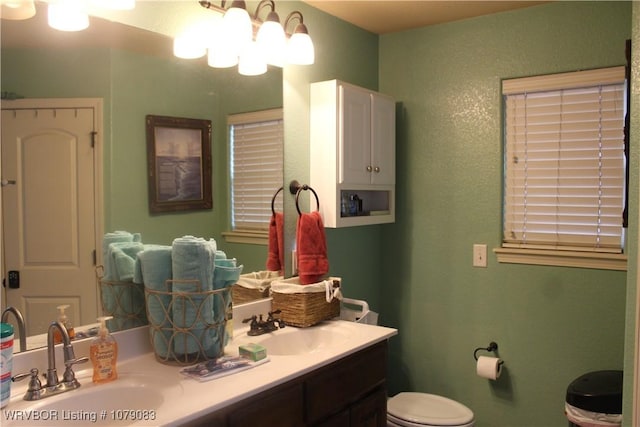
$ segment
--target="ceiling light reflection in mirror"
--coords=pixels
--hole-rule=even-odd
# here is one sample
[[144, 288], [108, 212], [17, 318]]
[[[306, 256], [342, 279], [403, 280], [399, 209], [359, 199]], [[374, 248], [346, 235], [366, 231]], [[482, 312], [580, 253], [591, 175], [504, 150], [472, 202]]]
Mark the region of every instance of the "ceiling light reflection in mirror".
[[[135, 0], [51, 0], [47, 6], [48, 23], [51, 28], [62, 31], [81, 31], [89, 27], [89, 15], [87, 9], [91, 5], [101, 8], [116, 10], [132, 10], [135, 6]], [[0, 16], [4, 19], [21, 20], [32, 18], [36, 13], [35, 0], [0, 0], [1, 10]]]

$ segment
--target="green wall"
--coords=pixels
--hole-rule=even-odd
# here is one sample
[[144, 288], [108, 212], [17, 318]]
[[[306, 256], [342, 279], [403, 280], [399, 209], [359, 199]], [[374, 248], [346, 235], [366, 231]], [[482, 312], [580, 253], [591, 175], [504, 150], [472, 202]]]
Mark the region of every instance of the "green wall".
[[[170, 244], [173, 238], [188, 234], [216, 239], [218, 246], [245, 265], [245, 271], [265, 269], [266, 246], [227, 244], [220, 234], [228, 229], [229, 213], [228, 144], [226, 130], [226, 114], [282, 107], [282, 77], [279, 71], [252, 78], [240, 76], [235, 70], [213, 70], [203, 61], [189, 61], [108, 49], [43, 50], [39, 49], [23, 50], [7, 49], [2, 51], [2, 91], [10, 91], [29, 98], [66, 97], [98, 97], [104, 99], [104, 197], [105, 231], [124, 230], [141, 232], [145, 243]], [[193, 212], [160, 214], [151, 215], [148, 209], [145, 118], [147, 114], [194, 118], [211, 120], [213, 128], [212, 146], [213, 166], [213, 209]]]
[[[285, 179], [308, 180], [308, 83], [336, 78], [389, 93], [398, 100], [397, 155], [397, 208], [395, 224], [326, 231], [332, 274], [344, 277], [344, 294], [368, 300], [383, 324], [398, 327], [399, 335], [391, 340], [389, 393], [406, 390], [437, 393], [459, 400], [473, 409], [479, 426], [567, 426], [563, 410], [567, 385], [583, 373], [603, 369], [622, 369], [625, 365], [625, 344], [627, 272], [498, 263], [491, 253], [488, 268], [472, 268], [472, 244], [485, 243], [491, 248], [500, 246], [502, 189], [501, 79], [625, 64], [624, 41], [631, 36], [631, 2], [558, 2], [547, 5], [377, 37], [314, 10], [302, 9], [317, 50], [315, 66], [284, 69], [285, 118]], [[499, 355], [507, 362], [500, 381], [492, 382], [476, 377], [473, 350], [494, 340], [500, 344]], [[637, 185], [632, 183], [631, 221], [637, 211]], [[287, 228], [293, 237], [295, 215], [287, 215]], [[638, 167], [635, 149], [630, 165], [635, 174]], [[379, 76], [371, 74], [377, 54]], [[631, 239], [638, 235], [634, 223], [630, 229]], [[286, 213], [295, 210], [289, 197]], [[635, 241], [629, 245], [631, 254], [635, 254]]]
[[[483, 243], [492, 248], [500, 246], [502, 189], [501, 79], [625, 64], [625, 40], [631, 37], [631, 2], [560, 2], [521, 10], [393, 34], [380, 36], [380, 91], [394, 96], [400, 103], [398, 120], [397, 195], [396, 224], [383, 227], [382, 248], [389, 257], [379, 282], [382, 298], [381, 317], [401, 331], [392, 342], [390, 391], [415, 390], [445, 395], [467, 404], [475, 413], [478, 426], [566, 426], [563, 407], [567, 385], [580, 374], [599, 369], [623, 369], [624, 357], [626, 273], [587, 269], [501, 264], [490, 253], [488, 268], [472, 268], [472, 244]], [[499, 343], [499, 354], [505, 361], [505, 370], [500, 380], [493, 382], [475, 376], [474, 348], [487, 346], [491, 340]]]
[[[376, 90], [378, 85], [378, 37], [296, 1], [299, 10], [304, 14], [305, 22], [314, 41], [316, 61], [313, 66], [288, 66], [284, 68], [284, 74], [285, 162], [285, 184], [295, 179], [302, 183], [309, 183], [309, 83], [333, 79], [338, 79]], [[348, 297], [367, 300], [372, 308], [378, 312], [380, 305], [379, 285], [382, 265], [385, 254], [379, 225], [341, 229], [326, 229], [330, 274], [342, 277], [343, 294]], [[286, 243], [292, 248], [297, 216], [293, 195], [285, 198], [285, 226], [290, 240]], [[309, 194], [302, 194], [304, 199]], [[285, 265], [290, 265], [288, 258]]]
[[637, 352], [638, 340], [636, 325], [637, 308], [638, 262], [639, 211], [640, 173], [640, 114], [636, 113], [640, 111], [640, 2], [636, 1], [633, 3], [632, 24], [632, 55], [630, 112], [631, 110], [630, 131], [631, 161], [630, 176], [631, 185], [630, 190], [631, 203], [630, 204], [631, 220], [628, 232], [629, 248], [628, 255], [630, 260], [627, 275], [626, 328], [625, 339], [625, 365], [624, 402], [625, 426], [634, 426], [640, 418], [632, 419], [634, 400], [638, 402], [638, 398], [634, 399], [634, 378], [639, 356]]
[[[399, 328], [399, 335], [391, 339], [390, 391], [411, 390], [439, 393], [466, 403], [475, 413], [478, 426], [567, 426], [562, 410], [566, 386], [576, 377], [590, 370], [625, 368], [627, 379], [633, 376], [637, 253], [639, 115], [632, 120], [630, 273], [596, 270], [500, 264], [490, 255], [488, 269], [471, 268], [471, 244], [484, 242], [491, 248], [500, 245], [502, 167], [500, 79], [521, 76], [623, 64], [625, 39], [633, 35], [635, 68], [634, 111], [640, 110], [639, 91], [640, 6], [635, 1], [632, 33], [631, 2], [563, 2], [378, 37], [296, 1], [277, 4], [282, 17], [290, 9], [301, 9], [316, 47], [316, 65], [309, 67], [285, 67], [283, 80], [285, 125], [285, 180], [308, 181], [308, 83], [337, 78], [394, 95], [398, 102], [397, 161], [398, 183], [396, 224], [327, 231], [331, 273], [343, 277], [346, 296], [368, 300], [383, 324]], [[110, 106], [111, 98], [126, 100], [126, 105], [105, 109], [105, 124], [113, 117], [114, 129], [105, 129], [105, 188], [114, 204], [107, 212], [107, 229], [142, 227], [143, 236], [161, 243], [186, 232], [217, 238], [229, 214], [220, 210], [226, 199], [225, 165], [226, 148], [216, 143], [224, 136], [214, 136], [214, 211], [151, 217], [146, 208], [146, 181], [139, 170], [145, 161], [143, 118], [145, 114], [198, 114], [204, 109], [215, 108], [215, 99], [241, 89], [236, 86], [219, 88], [200, 71], [181, 62], [132, 57], [120, 51], [88, 61], [66, 56], [61, 62], [77, 65], [69, 71], [21, 58], [7, 57], [2, 51], [2, 89], [33, 97], [64, 96], [102, 96]], [[472, 350], [497, 340], [506, 369], [499, 381], [492, 382], [476, 377]], [[293, 197], [285, 197], [289, 236], [295, 228]], [[625, 425], [630, 426], [631, 382], [625, 384]], [[29, 71], [31, 87], [20, 87], [21, 75], [10, 67]], [[212, 115], [215, 133], [222, 116], [222, 105]], [[236, 257], [249, 245], [233, 245], [228, 252]], [[153, 68], [161, 66], [178, 79], [167, 79]], [[159, 93], [171, 93], [176, 102], [161, 102]], [[121, 121], [129, 130], [121, 134], [114, 126]], [[130, 187], [117, 193], [112, 187], [125, 183]], [[261, 256], [254, 256], [256, 269], [262, 268]], [[131, 199], [137, 208], [126, 210]], [[195, 105], [178, 105], [179, 99]]]

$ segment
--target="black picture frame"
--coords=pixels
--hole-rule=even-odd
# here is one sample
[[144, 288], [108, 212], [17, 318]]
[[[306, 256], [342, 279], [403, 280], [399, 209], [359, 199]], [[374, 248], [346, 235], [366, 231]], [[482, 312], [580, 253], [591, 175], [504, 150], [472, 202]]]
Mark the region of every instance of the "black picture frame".
[[151, 115], [146, 115], [147, 160], [149, 201], [149, 209], [151, 213], [156, 213], [212, 209], [212, 161], [211, 150], [212, 126], [210, 120]]

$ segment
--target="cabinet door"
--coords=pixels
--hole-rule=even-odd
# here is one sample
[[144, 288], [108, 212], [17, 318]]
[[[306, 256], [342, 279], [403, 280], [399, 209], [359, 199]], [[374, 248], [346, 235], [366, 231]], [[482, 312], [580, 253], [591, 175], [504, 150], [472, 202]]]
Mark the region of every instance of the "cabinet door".
[[371, 176], [371, 183], [382, 185], [395, 185], [395, 102], [390, 98], [376, 94], [372, 94], [372, 164], [373, 170]]
[[384, 427], [387, 425], [386, 398], [386, 390], [384, 387], [380, 387], [368, 396], [364, 398], [359, 402], [353, 405], [350, 412], [350, 427]]
[[292, 384], [287, 384], [265, 392], [249, 400], [247, 404], [240, 406], [229, 415], [229, 427], [262, 426], [297, 427], [304, 425], [303, 404], [303, 390], [301, 382], [295, 382]]
[[339, 138], [338, 149], [340, 154], [339, 159], [339, 182], [350, 184], [369, 184], [371, 177], [370, 169], [373, 167], [371, 163], [371, 101], [369, 92], [348, 86], [341, 85], [339, 91]]

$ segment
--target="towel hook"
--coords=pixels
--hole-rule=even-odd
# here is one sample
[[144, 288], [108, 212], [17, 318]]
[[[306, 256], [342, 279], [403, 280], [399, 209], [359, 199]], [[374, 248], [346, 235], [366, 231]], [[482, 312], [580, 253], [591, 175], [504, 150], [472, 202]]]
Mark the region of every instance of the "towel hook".
[[485, 348], [486, 347], [480, 347], [475, 349], [474, 354], [474, 358], [477, 362], [478, 359], [477, 352], [483, 350], [483, 351], [494, 352], [498, 349], [498, 344], [495, 342], [490, 342], [489, 346]]
[[299, 214], [302, 215], [299, 205], [298, 201], [301, 190], [308, 190], [312, 192], [315, 197], [317, 206], [317, 211], [321, 210], [320, 209], [319, 200], [317, 193], [311, 187], [306, 184], [299, 184], [298, 180], [294, 180], [290, 182], [289, 189], [291, 194], [295, 194], [296, 198], [295, 200], [296, 204], [296, 208]]
[[283, 191], [284, 187], [281, 186], [275, 193], [272, 198], [271, 205], [271, 209], [274, 216], [276, 214], [275, 209], [275, 200], [278, 194], [282, 191]]

